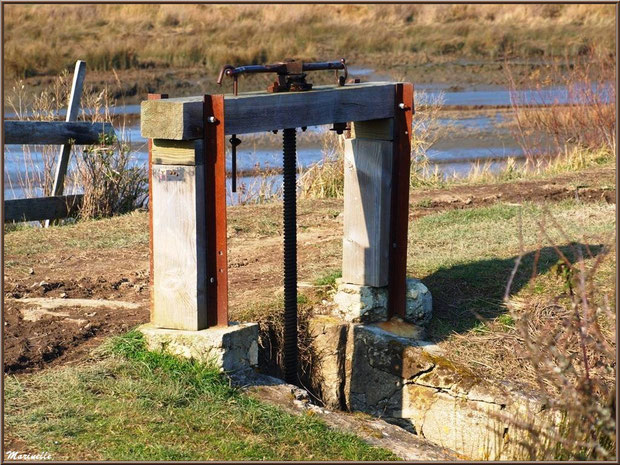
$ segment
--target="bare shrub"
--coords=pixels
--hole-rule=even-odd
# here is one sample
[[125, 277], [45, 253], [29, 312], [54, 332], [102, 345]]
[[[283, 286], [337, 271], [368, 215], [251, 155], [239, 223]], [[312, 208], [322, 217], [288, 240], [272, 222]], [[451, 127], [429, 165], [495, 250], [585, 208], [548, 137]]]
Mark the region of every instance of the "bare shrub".
[[[507, 65], [513, 112], [516, 122], [516, 129], [514, 133], [526, 156], [529, 164], [534, 163], [537, 158], [544, 154], [570, 156], [578, 149], [605, 150], [613, 155], [616, 146], [615, 131], [616, 127], [615, 108], [615, 57], [592, 51], [585, 56], [576, 58], [571, 62], [568, 58], [563, 61], [555, 61], [546, 68], [538, 68], [526, 79], [517, 84]], [[561, 96], [562, 91], [549, 88], [557, 79], [566, 88], [566, 95]], [[564, 103], [560, 97], [567, 99]]]
[[82, 187], [84, 196], [79, 212], [80, 218], [100, 218], [129, 212], [144, 205], [148, 194], [146, 173], [143, 166], [134, 166], [131, 152], [126, 144], [113, 140], [102, 139], [100, 145], [86, 147], [77, 159], [77, 166], [73, 174]]
[[[570, 260], [557, 245], [553, 246], [560, 259], [554, 270], [563, 283], [563, 293], [541, 301], [508, 298], [512, 281], [520, 265], [522, 253], [517, 260], [506, 290], [505, 303], [515, 323], [516, 335], [521, 343], [517, 346], [525, 366], [535, 371], [537, 384], [550, 410], [561, 413], [559, 429], [549, 428], [529, 435], [528, 446], [532, 454], [530, 458], [563, 460], [574, 459], [598, 460], [615, 458], [616, 433], [615, 410], [616, 349], [615, 342], [615, 312], [598, 277], [600, 266], [610, 249], [606, 246], [595, 256], [590, 248], [570, 241], [560, 225], [547, 210], [548, 221], [539, 223], [541, 233], [550, 243], [555, 244], [550, 236], [559, 237], [570, 244], [575, 260]], [[537, 274], [535, 259], [533, 277]]]

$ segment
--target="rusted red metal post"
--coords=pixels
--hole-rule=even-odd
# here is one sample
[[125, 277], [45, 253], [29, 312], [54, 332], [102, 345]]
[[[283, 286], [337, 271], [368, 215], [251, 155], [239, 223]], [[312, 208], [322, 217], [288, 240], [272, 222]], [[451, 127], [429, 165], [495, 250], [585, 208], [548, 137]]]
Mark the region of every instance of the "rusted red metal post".
[[[152, 174], [152, 139], [148, 138], [148, 172], [149, 194], [148, 201], [149, 223], [149, 278], [150, 300], [150, 321], [153, 321], [154, 301], [154, 268], [153, 245], [153, 197]], [[161, 94], [149, 93], [147, 96], [147, 100], [156, 100], [168, 98], [168, 94]]]
[[224, 95], [205, 95], [203, 105], [204, 130], [203, 135], [204, 166], [205, 182], [206, 238], [207, 322], [208, 327], [228, 325], [228, 285], [227, 252], [226, 186], [225, 142], [224, 115]]
[[411, 147], [413, 104], [413, 83], [398, 83], [395, 87], [395, 110], [393, 130], [393, 154], [390, 237], [388, 296], [388, 318], [398, 316], [404, 319], [406, 308], [407, 243], [409, 211], [409, 192], [411, 157]]

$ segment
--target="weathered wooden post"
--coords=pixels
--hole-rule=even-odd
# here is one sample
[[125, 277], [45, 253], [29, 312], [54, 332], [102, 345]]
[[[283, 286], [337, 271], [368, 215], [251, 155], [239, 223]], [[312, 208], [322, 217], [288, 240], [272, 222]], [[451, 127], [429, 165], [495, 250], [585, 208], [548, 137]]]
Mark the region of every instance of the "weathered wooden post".
[[[142, 131], [149, 136], [149, 193], [151, 264], [151, 324], [141, 327], [150, 348], [167, 350], [177, 354], [215, 363], [227, 371], [243, 369], [257, 364], [258, 350], [257, 340], [258, 329], [256, 324], [229, 325], [227, 305], [227, 271], [225, 172], [225, 154], [223, 96], [205, 96], [200, 110], [202, 138], [198, 133], [189, 135]], [[158, 114], [143, 113], [142, 128], [153, 124], [173, 122], [178, 116], [171, 105]], [[147, 103], [164, 100], [167, 96], [151, 94]]]
[[425, 286], [417, 280], [406, 278], [407, 240], [409, 209], [409, 179], [410, 175], [413, 102], [413, 86], [409, 83], [399, 83], [394, 86], [393, 117], [352, 123], [350, 135], [345, 142], [345, 182], [342, 280], [335, 298], [340, 316], [349, 321], [373, 322], [396, 316], [413, 323], [423, 323], [430, 318], [432, 304], [430, 294]]

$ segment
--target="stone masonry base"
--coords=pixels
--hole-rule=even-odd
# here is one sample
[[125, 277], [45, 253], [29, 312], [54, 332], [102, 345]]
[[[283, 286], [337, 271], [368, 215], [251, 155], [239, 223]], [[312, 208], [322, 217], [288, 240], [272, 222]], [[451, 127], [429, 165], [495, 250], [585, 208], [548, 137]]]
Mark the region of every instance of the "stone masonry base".
[[450, 449], [471, 460], [530, 459], [527, 447], [528, 435], [559, 424], [558, 413], [548, 409], [542, 400], [531, 394], [519, 391], [506, 382], [491, 382], [443, 357], [439, 348], [430, 342], [400, 336], [384, 330], [385, 324], [369, 324], [349, 323], [330, 316], [317, 316], [310, 321], [310, 330], [317, 361], [313, 369], [314, 387], [329, 407], [365, 412], [398, 424], [439, 445]]
[[[337, 291], [333, 298], [334, 304], [332, 315], [348, 322], [361, 322], [370, 323], [385, 320], [387, 316], [387, 302], [388, 292], [387, 287], [374, 287], [347, 283], [340, 279], [337, 283]], [[419, 279], [407, 278], [407, 299], [405, 320], [411, 323], [422, 326], [430, 321], [432, 314], [432, 299], [430, 291]]]
[[162, 350], [170, 354], [214, 364], [227, 372], [232, 372], [250, 368], [258, 365], [258, 325], [254, 323], [245, 323], [243, 324], [232, 324], [226, 327], [216, 327], [198, 331], [189, 331], [157, 328], [151, 324], [145, 324], [138, 328], [144, 336], [149, 350]]

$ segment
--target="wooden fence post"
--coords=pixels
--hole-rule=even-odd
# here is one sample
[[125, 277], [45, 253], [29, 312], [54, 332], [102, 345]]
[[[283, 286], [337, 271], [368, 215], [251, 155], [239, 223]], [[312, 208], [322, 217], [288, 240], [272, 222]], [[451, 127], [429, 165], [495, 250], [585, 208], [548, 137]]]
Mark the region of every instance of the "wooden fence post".
[[[72, 88], [66, 118], [67, 122], [76, 121], [79, 114], [81, 97], [86, 70], [86, 62], [79, 60], [76, 63], [73, 77]], [[51, 196], [58, 196], [62, 195], [64, 191], [64, 182], [68, 166], [72, 145], [66, 144], [61, 147], [58, 161]], [[45, 227], [49, 227], [49, 218], [45, 223]]]

